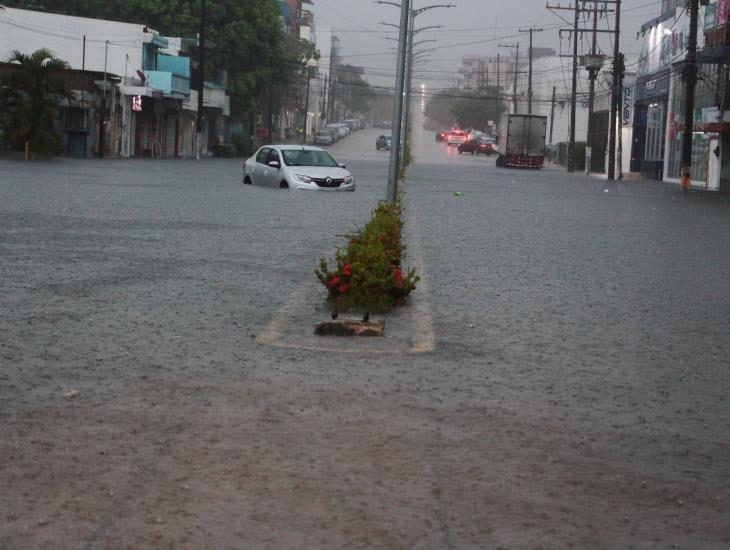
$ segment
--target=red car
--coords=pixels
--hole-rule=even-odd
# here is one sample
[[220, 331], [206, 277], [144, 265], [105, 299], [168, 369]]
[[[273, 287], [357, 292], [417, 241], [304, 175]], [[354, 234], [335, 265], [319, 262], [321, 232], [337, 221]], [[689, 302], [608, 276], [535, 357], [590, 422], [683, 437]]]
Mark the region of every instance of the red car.
[[479, 139], [471, 139], [473, 140], [468, 140], [458, 146], [458, 153], [463, 153], [478, 154], [491, 155], [493, 148], [493, 144], [491, 144], [485, 140]]

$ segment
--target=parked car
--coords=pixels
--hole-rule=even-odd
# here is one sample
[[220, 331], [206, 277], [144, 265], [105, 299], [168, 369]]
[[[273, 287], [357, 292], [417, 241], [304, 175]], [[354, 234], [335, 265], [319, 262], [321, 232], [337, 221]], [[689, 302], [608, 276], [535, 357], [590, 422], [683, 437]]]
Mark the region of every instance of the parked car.
[[333, 134], [335, 141], [339, 141], [344, 135], [342, 129], [338, 124], [333, 123], [326, 125], [326, 129], [330, 130]]
[[353, 177], [344, 164], [338, 164], [329, 153], [318, 147], [295, 145], [271, 145], [261, 147], [255, 154], [243, 163], [243, 183], [283, 188], [337, 191], [352, 191], [355, 187]]
[[447, 140], [447, 145], [452, 146], [457, 146], [463, 143], [467, 140], [466, 132], [462, 130], [451, 130], [448, 135]]
[[315, 145], [331, 145], [334, 143], [334, 139], [332, 133], [327, 130], [321, 130], [315, 133], [314, 140]]
[[376, 143], [376, 150], [389, 150], [391, 145], [391, 136], [382, 135], [377, 138]]

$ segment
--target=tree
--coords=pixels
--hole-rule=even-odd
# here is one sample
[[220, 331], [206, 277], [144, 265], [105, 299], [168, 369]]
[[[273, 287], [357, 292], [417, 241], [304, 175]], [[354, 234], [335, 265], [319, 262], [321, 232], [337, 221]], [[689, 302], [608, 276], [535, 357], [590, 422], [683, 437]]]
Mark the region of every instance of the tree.
[[451, 106], [451, 111], [456, 122], [460, 127], [465, 128], [485, 129], [489, 120], [496, 124], [499, 120], [502, 114], [506, 109], [503, 98], [496, 88], [488, 87], [478, 92], [470, 93], [461, 97]]
[[437, 130], [450, 127], [454, 124], [455, 120], [452, 108], [459, 97], [457, 89], [447, 89], [437, 93], [429, 98], [425, 110], [425, 116], [436, 125], [430, 129]]
[[60, 142], [59, 120], [60, 116], [59, 99], [67, 95], [62, 75], [69, 67], [67, 63], [57, 58], [48, 49], [40, 49], [29, 55], [14, 51], [8, 62], [17, 66], [10, 74], [5, 87], [0, 88], [0, 125], [3, 131], [1, 135], [12, 149], [22, 150], [27, 141], [31, 150], [47, 154], [55, 152]]
[[337, 86], [336, 95], [342, 102], [345, 106], [346, 114], [359, 113], [368, 113], [371, 109], [372, 103], [375, 99], [376, 95], [374, 91], [369, 84], [362, 76], [364, 72], [362, 67], [353, 66], [353, 65], [344, 64], [337, 66], [336, 70]]

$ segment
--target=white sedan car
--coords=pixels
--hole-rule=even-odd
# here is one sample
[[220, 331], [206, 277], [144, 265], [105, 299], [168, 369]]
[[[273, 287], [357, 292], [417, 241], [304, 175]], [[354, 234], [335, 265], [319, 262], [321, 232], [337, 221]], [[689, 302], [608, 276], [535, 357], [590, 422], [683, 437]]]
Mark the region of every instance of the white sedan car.
[[261, 147], [251, 158], [246, 160], [243, 166], [243, 183], [272, 186], [282, 188], [339, 191], [353, 191], [355, 187], [353, 177], [344, 164], [338, 164], [329, 153], [318, 147], [295, 145], [269, 145]]

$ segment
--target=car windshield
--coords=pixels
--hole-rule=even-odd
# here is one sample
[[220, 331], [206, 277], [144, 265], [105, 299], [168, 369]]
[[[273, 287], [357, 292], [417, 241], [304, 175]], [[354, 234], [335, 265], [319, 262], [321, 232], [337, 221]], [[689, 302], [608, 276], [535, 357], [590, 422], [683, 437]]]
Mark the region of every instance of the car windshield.
[[285, 164], [289, 166], [306, 166], [329, 167], [338, 167], [338, 165], [331, 155], [325, 151], [306, 149], [294, 149], [286, 150], [282, 150]]

